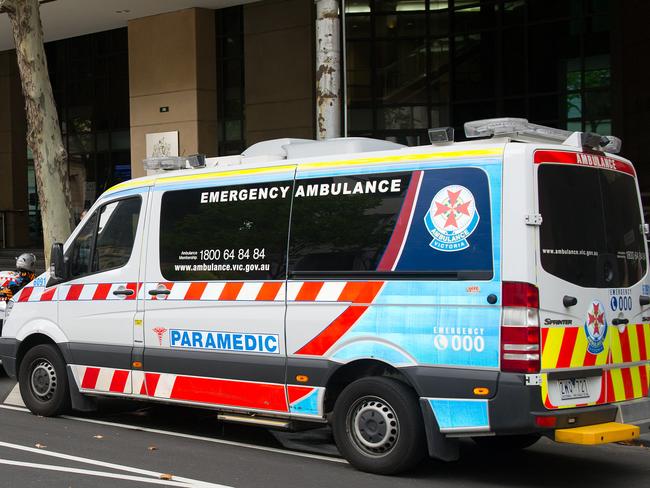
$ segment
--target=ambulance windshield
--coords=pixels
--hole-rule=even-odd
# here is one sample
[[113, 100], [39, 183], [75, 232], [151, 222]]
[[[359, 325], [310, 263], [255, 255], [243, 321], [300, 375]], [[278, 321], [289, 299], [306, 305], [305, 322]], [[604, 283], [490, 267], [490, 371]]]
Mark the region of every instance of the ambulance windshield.
[[562, 279], [583, 287], [597, 287], [602, 288], [629, 287], [639, 282], [645, 274], [647, 266], [642, 221], [636, 184], [634, 177], [625, 173], [611, 170], [568, 165], [540, 164], [538, 173], [539, 189], [539, 206], [543, 221], [540, 234], [541, 263], [544, 270]]

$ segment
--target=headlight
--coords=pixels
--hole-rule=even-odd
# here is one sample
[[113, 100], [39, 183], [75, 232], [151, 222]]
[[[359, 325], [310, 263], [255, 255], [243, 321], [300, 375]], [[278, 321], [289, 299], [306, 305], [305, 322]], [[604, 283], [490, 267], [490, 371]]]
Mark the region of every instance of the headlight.
[[8, 300], [10, 301], [6, 301], [5, 314], [4, 320], [8, 319], [11, 312], [15, 303], [13, 300]]

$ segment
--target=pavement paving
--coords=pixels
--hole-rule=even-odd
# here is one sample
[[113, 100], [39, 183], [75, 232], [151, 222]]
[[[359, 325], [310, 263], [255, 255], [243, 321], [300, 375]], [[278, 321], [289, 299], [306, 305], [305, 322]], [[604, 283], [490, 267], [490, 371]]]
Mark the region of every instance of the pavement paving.
[[645, 488], [650, 480], [650, 449], [638, 446], [609, 445], [594, 447], [563, 445], [544, 439], [527, 450], [506, 455], [482, 450], [469, 441], [461, 443], [462, 459], [454, 464], [428, 460], [411, 473], [397, 477], [382, 477], [357, 471], [339, 457], [327, 428], [305, 433], [276, 433], [266, 429], [218, 422], [213, 412], [174, 406], [154, 405], [118, 400], [102, 401], [98, 412], [91, 415], [75, 413], [65, 417], [45, 418], [34, 416], [21, 407], [2, 403], [14, 385], [8, 378], [0, 379], [0, 487], [123, 487], [161, 485], [170, 486], [235, 487], [242, 488], [266, 486], [303, 487], [415, 488], [436, 485], [453, 488], [516, 487], [545, 488], [549, 486], [560, 488], [608, 484], [630, 488]]

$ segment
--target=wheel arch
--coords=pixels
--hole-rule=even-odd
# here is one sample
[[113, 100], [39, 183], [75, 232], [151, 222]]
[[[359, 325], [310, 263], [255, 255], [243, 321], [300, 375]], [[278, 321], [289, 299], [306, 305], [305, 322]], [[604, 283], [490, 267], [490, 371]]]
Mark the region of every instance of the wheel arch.
[[56, 347], [67, 363], [66, 356], [60, 346], [60, 345], [55, 342], [53, 338], [46, 334], [41, 332], [36, 332], [27, 336], [21, 341], [16, 353], [16, 375], [20, 370], [20, 366], [25, 355], [29, 350], [38, 345], [45, 344], [50, 344]]
[[383, 361], [367, 358], [355, 360], [341, 365], [334, 370], [327, 380], [323, 402], [323, 412], [327, 414], [332, 412], [337, 398], [344, 389], [351, 383], [359, 379], [367, 377], [390, 377], [402, 382], [412, 389], [417, 393], [417, 389], [407, 375], [394, 366]]

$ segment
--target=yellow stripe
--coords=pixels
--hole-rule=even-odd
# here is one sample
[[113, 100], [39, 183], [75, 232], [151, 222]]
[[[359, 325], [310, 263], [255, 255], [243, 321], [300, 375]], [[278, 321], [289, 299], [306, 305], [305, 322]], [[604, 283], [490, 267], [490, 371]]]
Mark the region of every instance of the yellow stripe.
[[432, 159], [450, 159], [464, 157], [479, 157], [498, 156], [503, 154], [503, 147], [498, 148], [480, 149], [461, 151], [455, 151], [419, 154], [412, 154], [383, 157], [353, 159], [351, 160], [329, 161], [300, 164], [300, 169], [309, 169], [327, 167], [335, 167], [374, 164], [385, 164], [398, 162], [417, 161]]
[[644, 333], [646, 345], [646, 352], [648, 355], [649, 360], [650, 358], [650, 324], [644, 324]]
[[611, 340], [610, 345], [612, 356], [612, 363], [623, 363], [622, 350], [618, 328], [614, 327], [611, 327]]
[[575, 344], [570, 364], [571, 367], [580, 367], [584, 366], [587, 352], [588, 344], [584, 327], [581, 327], [577, 335]]
[[542, 369], [556, 369], [564, 333], [564, 328], [549, 328], [546, 341], [542, 355]]
[[546, 399], [548, 398], [548, 376], [546, 373], [542, 373], [544, 374], [541, 374], [541, 390], [542, 402], [545, 406], [546, 403]]
[[626, 328], [629, 339], [630, 348], [631, 352], [632, 362], [640, 361], [640, 356], [639, 339], [636, 325], [631, 325]]
[[[300, 164], [300, 169], [310, 169], [319, 168], [376, 164], [385, 164], [401, 162], [448, 159], [467, 157], [480, 157], [499, 156], [503, 154], [503, 147], [496, 148], [417, 154], [412, 154], [334, 161], [328, 161]], [[150, 186], [156, 183], [166, 183], [249, 175], [270, 172], [293, 170], [297, 165], [287, 164], [287, 165], [237, 170], [216, 171], [208, 173], [192, 174], [170, 177], [160, 177], [137, 181], [128, 181], [114, 186], [108, 190], [109, 192], [131, 188]]]
[[[634, 398], [639, 398], [643, 396], [641, 380], [640, 370], [638, 366], [636, 367], [630, 368], [632, 380], [633, 389], [634, 393]], [[645, 367], [644, 365], [640, 367]]]
[[615, 401], [621, 401], [625, 400], [625, 393], [624, 384], [622, 376], [622, 373], [620, 369], [614, 369], [610, 371], [610, 372], [614, 389], [614, 395]]
[[149, 186], [155, 184], [210, 179], [238, 176], [244, 176], [256, 174], [282, 172], [294, 170], [296, 165], [283, 165], [279, 166], [220, 171], [205, 173], [194, 174], [190, 173], [176, 176], [161, 177], [138, 181], [128, 181], [114, 186], [109, 191], [119, 190], [131, 187]]
[[610, 341], [605, 340], [604, 345], [603, 343], [604, 348], [602, 352], [598, 354], [596, 360], [595, 365], [600, 366], [607, 364], [609, 358], [610, 348]]

